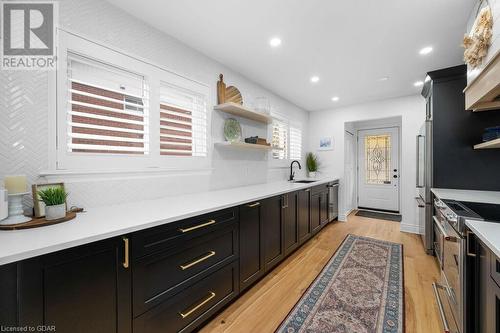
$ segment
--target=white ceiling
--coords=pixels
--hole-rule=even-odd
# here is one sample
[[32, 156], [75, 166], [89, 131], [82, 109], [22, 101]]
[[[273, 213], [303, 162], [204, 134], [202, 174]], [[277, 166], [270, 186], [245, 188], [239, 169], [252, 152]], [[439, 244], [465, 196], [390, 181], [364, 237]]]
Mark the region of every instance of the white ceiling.
[[[323, 0], [188, 0], [176, 1], [156, 0], [107, 0], [144, 21], [224, 64], [299, 106], [310, 111], [335, 108], [339, 106], [419, 93], [420, 89], [413, 86], [414, 81], [423, 80], [426, 72], [462, 63], [461, 39], [466, 29], [467, 20], [474, 6], [475, 0], [356, 0], [345, 1]], [[279, 36], [282, 40], [282, 45], [274, 50], [269, 45], [269, 38]], [[418, 55], [418, 50], [429, 45], [435, 50], [427, 56]], [[318, 83], [312, 85], [309, 78], [317, 74], [321, 79]], [[330, 101], [334, 95], [341, 99], [337, 102]], [[377, 81], [384, 76], [390, 77], [387, 81]]]

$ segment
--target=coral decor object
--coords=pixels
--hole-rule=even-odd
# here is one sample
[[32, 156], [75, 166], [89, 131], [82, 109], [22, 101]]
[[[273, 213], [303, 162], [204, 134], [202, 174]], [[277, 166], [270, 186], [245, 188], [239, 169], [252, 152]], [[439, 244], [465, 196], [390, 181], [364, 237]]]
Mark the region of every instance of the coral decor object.
[[476, 68], [481, 65], [488, 52], [489, 46], [491, 45], [493, 21], [491, 10], [488, 5], [480, 10], [479, 14], [476, 19], [469, 35], [465, 35], [463, 41], [463, 45], [465, 49], [464, 54], [464, 61], [473, 68]]

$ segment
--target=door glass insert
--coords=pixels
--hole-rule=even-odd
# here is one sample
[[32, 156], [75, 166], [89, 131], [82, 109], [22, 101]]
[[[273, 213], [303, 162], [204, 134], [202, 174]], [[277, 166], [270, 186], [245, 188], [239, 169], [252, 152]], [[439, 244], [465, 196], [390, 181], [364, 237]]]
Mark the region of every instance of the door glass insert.
[[391, 180], [390, 178], [391, 158], [391, 139], [390, 135], [385, 134], [383, 135], [370, 135], [365, 137], [365, 181], [367, 185], [390, 184]]

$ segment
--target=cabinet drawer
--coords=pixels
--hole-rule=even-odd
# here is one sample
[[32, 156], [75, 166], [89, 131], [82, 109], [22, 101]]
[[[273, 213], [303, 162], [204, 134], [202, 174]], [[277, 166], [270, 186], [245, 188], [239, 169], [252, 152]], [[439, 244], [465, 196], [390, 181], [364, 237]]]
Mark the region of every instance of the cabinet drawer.
[[180, 221], [138, 232], [133, 234], [132, 239], [133, 244], [132, 249], [133, 258], [136, 258], [156, 252], [168, 250], [170, 248], [177, 248], [179, 244], [184, 242], [191, 238], [196, 237], [211, 232], [225, 226], [229, 223], [233, 223], [237, 221], [237, 208], [231, 208], [207, 214], [206, 214]]
[[133, 323], [133, 329], [134, 333], [158, 333], [181, 332], [187, 332], [191, 331], [215, 313], [238, 294], [238, 286], [237, 282], [238, 276], [238, 261], [226, 266], [192, 286], [182, 291], [171, 298], [135, 319]]
[[500, 259], [492, 252], [490, 252], [490, 273], [491, 277], [496, 283], [500, 288]]
[[328, 185], [326, 182], [325, 184], [319, 185], [312, 187], [311, 192], [313, 195], [316, 194], [324, 192], [328, 192]]
[[238, 234], [237, 223], [228, 227], [200, 237], [190, 239], [185, 245], [173, 250], [149, 255], [134, 262], [133, 277], [134, 316], [137, 316], [170, 297], [179, 290], [210, 272], [215, 270], [237, 259], [238, 255]]

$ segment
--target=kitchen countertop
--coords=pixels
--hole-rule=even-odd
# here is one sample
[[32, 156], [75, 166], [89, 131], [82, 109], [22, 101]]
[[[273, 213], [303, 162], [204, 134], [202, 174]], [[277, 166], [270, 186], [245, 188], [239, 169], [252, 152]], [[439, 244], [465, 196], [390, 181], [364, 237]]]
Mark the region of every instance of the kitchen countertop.
[[432, 188], [431, 191], [440, 199], [444, 199], [460, 201], [471, 202], [483, 203], [494, 204], [500, 204], [500, 191], [486, 191], [466, 190], [446, 189], [436, 188]]
[[500, 223], [496, 223], [481, 221], [470, 220], [466, 220], [466, 224], [477, 237], [498, 257], [500, 257]]
[[326, 178], [308, 184], [294, 183], [283, 181], [231, 188], [227, 189], [167, 197], [151, 200], [91, 208], [86, 213], [79, 213], [75, 219], [64, 223], [32, 229], [9, 231], [0, 231], [0, 265], [6, 264], [49, 253], [137, 231], [165, 224], [262, 199], [338, 180], [337, 178]]

